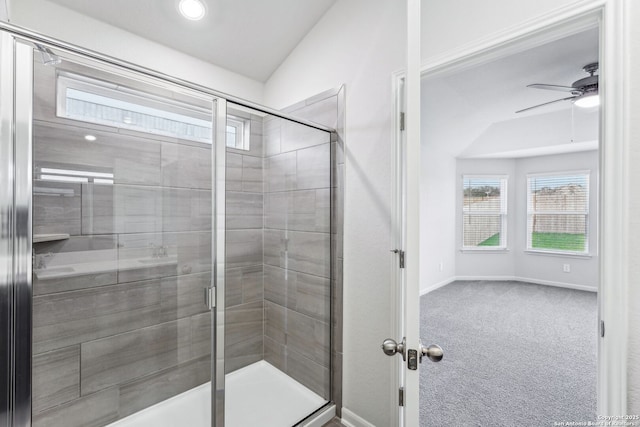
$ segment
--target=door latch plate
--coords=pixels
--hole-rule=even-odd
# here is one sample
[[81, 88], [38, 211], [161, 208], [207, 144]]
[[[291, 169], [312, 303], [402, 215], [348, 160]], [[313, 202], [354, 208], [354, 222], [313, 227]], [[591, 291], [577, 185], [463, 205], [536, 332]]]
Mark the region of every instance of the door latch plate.
[[413, 349], [409, 349], [407, 353], [408, 354], [407, 359], [408, 369], [411, 370], [417, 370], [418, 366], [418, 354], [417, 350]]
[[390, 251], [399, 255], [399, 268], [405, 269], [405, 252], [402, 250], [398, 249], [394, 249]]

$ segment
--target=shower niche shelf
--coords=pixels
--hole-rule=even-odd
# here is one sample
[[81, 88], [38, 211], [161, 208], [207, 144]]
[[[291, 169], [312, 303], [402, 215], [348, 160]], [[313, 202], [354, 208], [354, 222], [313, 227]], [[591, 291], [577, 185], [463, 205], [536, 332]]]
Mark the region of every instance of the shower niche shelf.
[[34, 234], [33, 237], [33, 243], [38, 243], [55, 241], [66, 240], [70, 238], [70, 235], [65, 233], [60, 233], [56, 234]]

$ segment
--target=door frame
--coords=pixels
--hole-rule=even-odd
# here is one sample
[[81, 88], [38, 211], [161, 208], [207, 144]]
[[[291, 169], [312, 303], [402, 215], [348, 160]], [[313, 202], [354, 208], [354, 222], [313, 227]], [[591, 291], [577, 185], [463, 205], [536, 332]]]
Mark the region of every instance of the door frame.
[[[598, 323], [600, 335], [603, 331], [601, 322], [606, 321], [606, 335], [599, 337], [597, 353], [597, 411], [599, 415], [625, 415], [627, 408], [627, 346], [628, 244], [628, 168], [625, 158], [630, 142], [624, 131], [625, 118], [628, 113], [625, 108], [624, 83], [630, 79], [625, 59], [628, 52], [624, 43], [625, 23], [624, 16], [625, 0], [584, 0], [576, 4], [565, 6], [431, 59], [421, 66], [421, 78], [432, 77], [475, 66], [594, 27], [599, 27], [600, 33], [601, 104], [600, 115], [600, 188], [598, 209], [599, 249]], [[398, 72], [392, 76], [394, 106], [393, 131], [394, 139], [392, 159], [400, 156], [403, 136], [398, 130], [401, 126], [402, 94], [405, 72]], [[403, 229], [406, 219], [403, 213], [403, 194], [397, 191], [404, 178], [404, 172], [396, 160], [392, 176], [394, 192], [393, 199], [392, 240], [402, 241], [398, 231]], [[392, 277], [394, 281], [393, 292], [396, 302], [392, 318], [401, 337], [403, 296], [401, 289], [401, 274], [396, 271]], [[397, 388], [401, 383], [402, 368], [394, 370], [395, 376], [390, 395], [400, 420], [397, 398]], [[411, 396], [416, 390], [406, 389], [405, 393]], [[411, 229], [406, 232], [411, 235]]]

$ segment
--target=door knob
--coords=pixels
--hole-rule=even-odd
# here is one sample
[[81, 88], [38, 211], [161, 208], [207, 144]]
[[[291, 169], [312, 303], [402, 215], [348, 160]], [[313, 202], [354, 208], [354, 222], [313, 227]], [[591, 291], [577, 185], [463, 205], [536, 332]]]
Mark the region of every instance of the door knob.
[[422, 356], [426, 356], [433, 362], [438, 362], [442, 360], [443, 356], [443, 349], [439, 346], [434, 344], [427, 346], [420, 344], [420, 362], [422, 362]]
[[403, 338], [402, 342], [398, 343], [394, 340], [389, 338], [384, 340], [381, 347], [384, 353], [389, 356], [392, 356], [396, 354], [401, 354], [403, 359], [406, 360], [405, 338]]

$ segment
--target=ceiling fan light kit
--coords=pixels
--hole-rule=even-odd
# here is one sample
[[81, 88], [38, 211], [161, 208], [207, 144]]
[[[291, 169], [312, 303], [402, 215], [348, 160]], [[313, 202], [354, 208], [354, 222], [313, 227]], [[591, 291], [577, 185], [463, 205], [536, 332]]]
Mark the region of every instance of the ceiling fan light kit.
[[595, 107], [600, 105], [600, 101], [599, 96], [597, 92], [593, 93], [587, 94], [577, 97], [573, 102], [576, 107], [586, 108], [590, 108]]
[[515, 112], [519, 113], [547, 105], [562, 101], [571, 100], [574, 105], [583, 108], [589, 108], [598, 106], [600, 104], [598, 92], [598, 76], [594, 74], [598, 69], [598, 62], [585, 65], [583, 69], [589, 76], [576, 81], [570, 86], [543, 84], [533, 84], [526, 86], [532, 88], [567, 92], [571, 93], [572, 96], [559, 99], [548, 102], [523, 109]]

